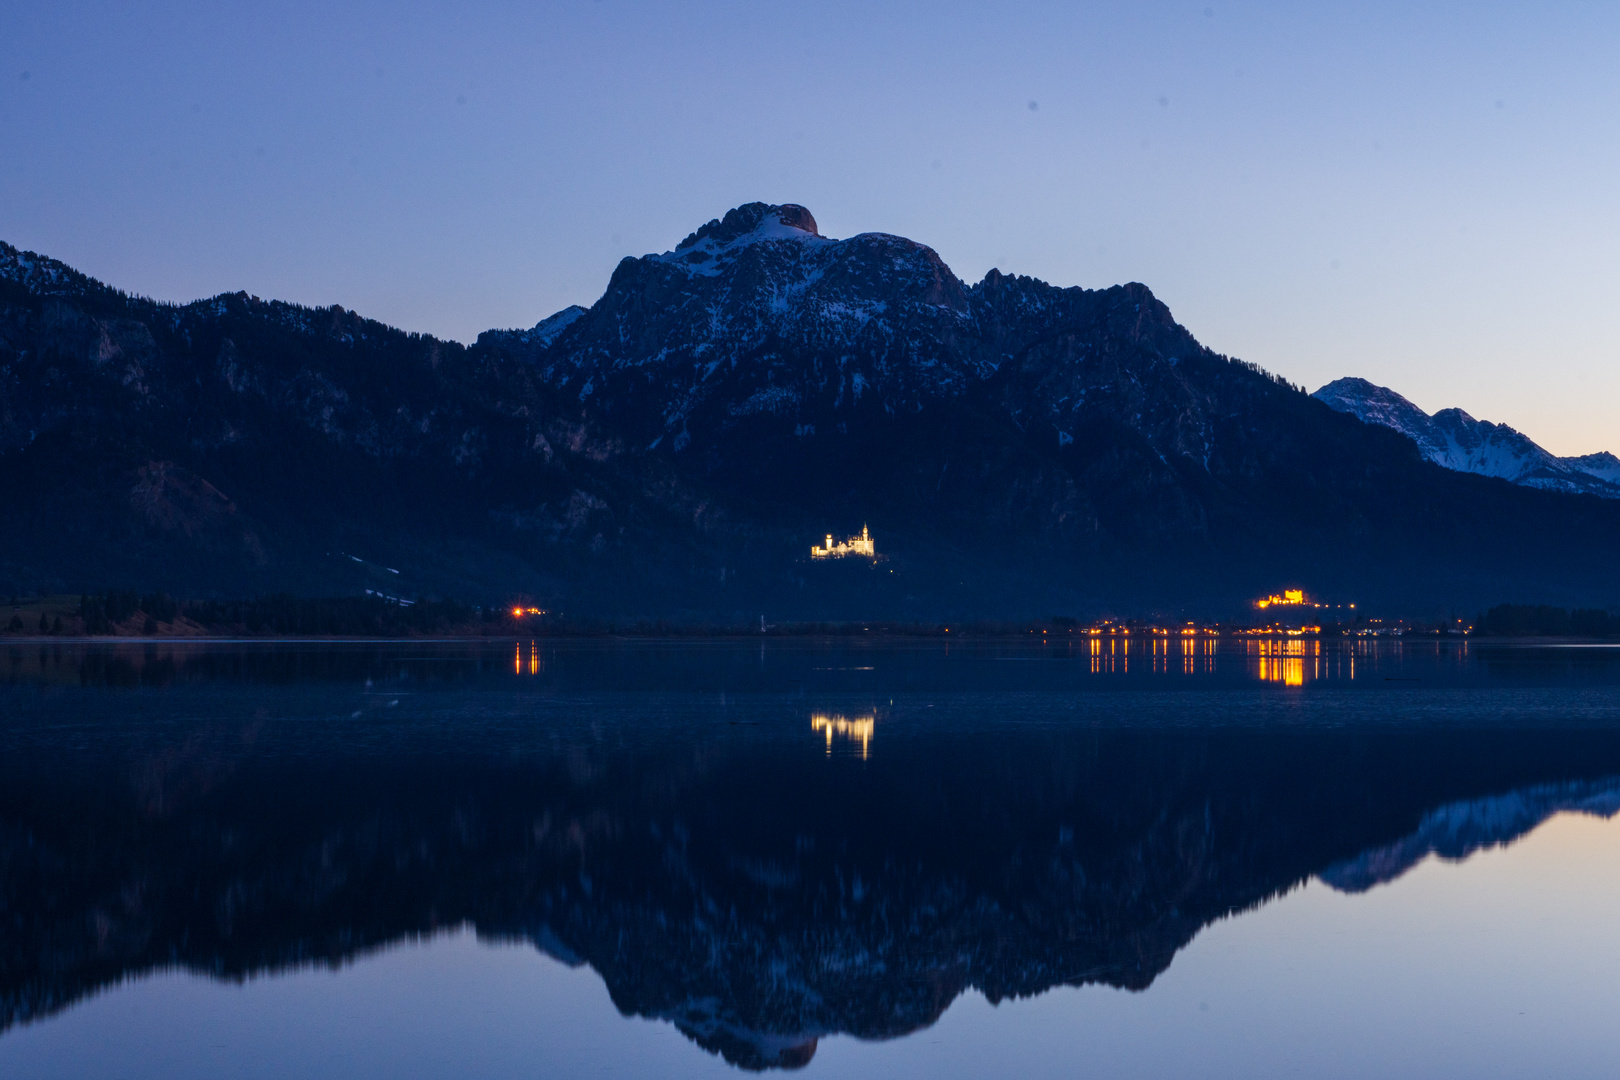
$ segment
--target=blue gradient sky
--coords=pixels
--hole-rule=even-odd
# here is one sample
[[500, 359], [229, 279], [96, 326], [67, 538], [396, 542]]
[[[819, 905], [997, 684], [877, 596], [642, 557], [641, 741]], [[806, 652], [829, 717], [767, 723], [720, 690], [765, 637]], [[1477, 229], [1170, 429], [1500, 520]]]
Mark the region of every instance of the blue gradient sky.
[[339, 303], [396, 325], [464, 340], [491, 326], [530, 325], [565, 304], [593, 302], [619, 257], [669, 249], [694, 227], [745, 200], [804, 202], [832, 237], [879, 229], [928, 242], [969, 282], [993, 266], [1067, 285], [1145, 281], [1204, 343], [1314, 387], [1347, 373], [1392, 386], [1429, 410], [1457, 404], [1480, 418], [1511, 423], [1559, 454], [1620, 448], [1620, 5], [1186, 3], [969, 5], [567, 2], [556, 4], [96, 4], [57, 0], [0, 9], [0, 239], [53, 255], [125, 289], [181, 301], [234, 289], [314, 304]]

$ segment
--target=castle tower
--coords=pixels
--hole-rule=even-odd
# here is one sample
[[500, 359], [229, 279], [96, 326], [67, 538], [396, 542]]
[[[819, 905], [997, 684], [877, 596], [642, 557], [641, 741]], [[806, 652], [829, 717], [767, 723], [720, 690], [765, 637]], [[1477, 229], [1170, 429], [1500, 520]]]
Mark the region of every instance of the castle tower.
[[811, 557], [815, 559], [838, 558], [853, 555], [862, 555], [876, 560], [875, 543], [871, 536], [869, 527], [863, 525], [862, 532], [843, 541], [835, 542], [832, 534], [825, 534], [825, 546], [811, 546]]

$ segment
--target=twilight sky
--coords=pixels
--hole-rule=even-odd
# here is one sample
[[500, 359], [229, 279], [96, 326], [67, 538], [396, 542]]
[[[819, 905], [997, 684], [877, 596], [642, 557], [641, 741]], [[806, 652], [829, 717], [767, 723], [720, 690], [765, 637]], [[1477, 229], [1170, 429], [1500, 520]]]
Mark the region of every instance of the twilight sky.
[[669, 249], [695, 227], [744, 201], [803, 202], [830, 237], [885, 230], [929, 243], [970, 283], [994, 266], [1069, 286], [1144, 281], [1202, 342], [1314, 388], [1347, 373], [1393, 387], [1430, 411], [1451, 405], [1522, 430], [1558, 454], [1620, 448], [1620, 4], [1170, 2], [1160, 3], [654, 3], [608, 0], [555, 3], [52, 3], [5, 3], [0, 26], [0, 239], [56, 257], [121, 288], [176, 301], [236, 290], [312, 304], [338, 303], [395, 325], [467, 341], [487, 327], [527, 326], [568, 303], [593, 303], [620, 257]]

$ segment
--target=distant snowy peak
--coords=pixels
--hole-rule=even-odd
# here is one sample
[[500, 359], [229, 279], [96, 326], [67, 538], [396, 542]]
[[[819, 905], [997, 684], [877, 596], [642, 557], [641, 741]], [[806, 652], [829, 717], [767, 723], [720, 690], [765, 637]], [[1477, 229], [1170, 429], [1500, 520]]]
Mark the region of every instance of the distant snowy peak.
[[805, 236], [820, 237], [815, 219], [806, 207], [796, 204], [771, 205], [760, 201], [733, 208], [722, 218], [712, 220], [689, 235], [677, 247], [676, 252], [683, 252], [704, 244], [727, 245], [745, 237], [798, 239]]
[[1559, 459], [1511, 427], [1477, 420], [1459, 408], [1444, 409], [1431, 416], [1394, 391], [1359, 378], [1341, 378], [1319, 389], [1313, 396], [1339, 411], [1353, 415], [1365, 422], [1391, 428], [1412, 438], [1427, 459], [1450, 469], [1495, 477], [1528, 486], [1573, 493], [1588, 493], [1620, 499], [1620, 462], [1609, 452]]
[[1620, 486], [1620, 459], [1610, 452], [1601, 452], [1593, 454], [1564, 458], [1565, 463], [1586, 473], [1613, 484]]
[[1436, 430], [1431, 416], [1397, 393], [1359, 378], [1347, 377], [1332, 382], [1315, 392], [1314, 396], [1336, 410], [1353, 415], [1367, 423], [1378, 424], [1401, 432], [1416, 441], [1426, 457], [1439, 462], [1446, 445]]
[[740, 249], [764, 242], [785, 241], [814, 245], [834, 242], [821, 236], [814, 218], [808, 208], [795, 204], [772, 205], [756, 202], [732, 209], [722, 218], [712, 220], [688, 236], [676, 248], [655, 258], [695, 273], [712, 275]]

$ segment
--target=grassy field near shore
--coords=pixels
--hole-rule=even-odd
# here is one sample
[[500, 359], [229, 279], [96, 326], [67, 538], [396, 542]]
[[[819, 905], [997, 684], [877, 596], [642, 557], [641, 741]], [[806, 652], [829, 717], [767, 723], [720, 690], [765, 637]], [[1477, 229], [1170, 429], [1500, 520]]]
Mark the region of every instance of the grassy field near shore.
[[[11, 636], [33, 636], [42, 633], [78, 633], [80, 596], [76, 594], [57, 594], [45, 596], [3, 598], [4, 606], [0, 608], [0, 634]], [[45, 618], [45, 626], [41, 626], [41, 616]]]

